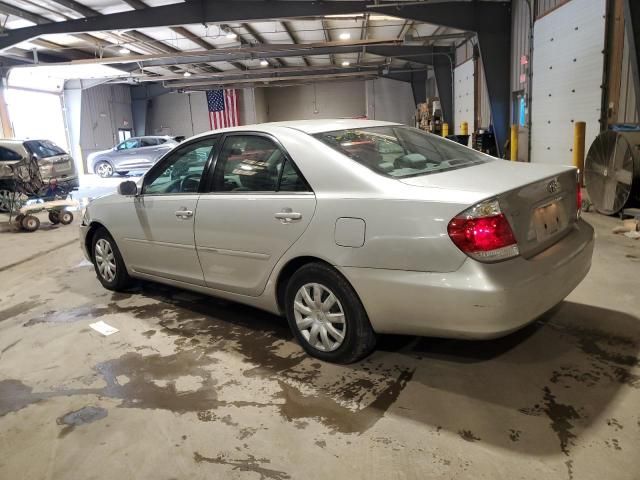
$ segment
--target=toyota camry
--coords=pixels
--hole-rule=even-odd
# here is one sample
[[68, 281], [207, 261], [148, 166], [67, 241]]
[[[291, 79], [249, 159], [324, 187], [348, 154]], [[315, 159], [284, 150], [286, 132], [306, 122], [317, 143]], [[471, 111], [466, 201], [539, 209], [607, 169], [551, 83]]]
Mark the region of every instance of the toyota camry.
[[524, 326], [564, 299], [580, 283], [590, 268], [593, 249], [593, 230], [580, 216], [580, 192], [575, 168], [551, 164], [528, 164], [499, 160], [440, 137], [394, 123], [363, 120], [313, 120], [256, 125], [206, 132], [175, 146], [137, 182], [123, 181], [117, 193], [91, 201], [82, 217], [81, 244], [105, 289], [125, 290], [136, 277], [222, 297], [285, 316], [296, 338], [309, 354], [327, 361], [346, 363], [361, 359], [374, 349], [377, 334], [388, 333], [476, 339], [500, 337]]

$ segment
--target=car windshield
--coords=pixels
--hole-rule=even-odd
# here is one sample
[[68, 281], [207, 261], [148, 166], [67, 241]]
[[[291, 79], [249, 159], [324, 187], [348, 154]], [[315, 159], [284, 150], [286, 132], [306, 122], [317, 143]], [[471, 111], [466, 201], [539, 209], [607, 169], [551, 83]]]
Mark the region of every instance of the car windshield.
[[31, 153], [36, 155], [40, 158], [46, 158], [65, 154], [67, 153], [51, 141], [47, 140], [31, 140], [24, 143], [27, 148]]
[[441, 172], [489, 162], [492, 158], [454, 142], [414, 128], [399, 126], [386, 126], [355, 129], [349, 129], [320, 133], [313, 136], [319, 140], [379, 174], [395, 178], [403, 178]]

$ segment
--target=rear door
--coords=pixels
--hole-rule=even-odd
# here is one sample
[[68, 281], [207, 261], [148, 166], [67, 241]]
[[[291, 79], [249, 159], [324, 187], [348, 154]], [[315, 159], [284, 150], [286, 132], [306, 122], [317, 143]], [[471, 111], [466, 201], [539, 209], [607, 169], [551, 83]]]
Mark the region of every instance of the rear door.
[[145, 176], [141, 194], [133, 199], [133, 212], [129, 215], [121, 213], [129, 218], [124, 228], [122, 244], [129, 264], [135, 271], [184, 282], [200, 285], [204, 284], [203, 275], [194, 245], [194, 221], [201, 185], [200, 183], [218, 137], [208, 137], [186, 144], [166, 158]]
[[303, 233], [309, 224], [315, 211], [316, 198], [292, 160], [274, 137], [257, 133], [235, 133], [226, 135], [217, 156], [209, 193], [203, 193], [200, 198], [196, 215], [195, 232], [196, 246], [204, 274], [206, 285], [212, 288], [246, 295], [257, 296], [261, 294], [276, 263]]

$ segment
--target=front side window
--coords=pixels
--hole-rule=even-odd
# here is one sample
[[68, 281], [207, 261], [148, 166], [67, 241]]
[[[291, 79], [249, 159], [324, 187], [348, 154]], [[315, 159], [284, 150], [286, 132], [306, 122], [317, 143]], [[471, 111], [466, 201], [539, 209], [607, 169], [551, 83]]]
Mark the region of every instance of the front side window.
[[28, 151], [38, 156], [38, 158], [46, 158], [60, 155], [64, 155], [67, 153], [51, 141], [47, 140], [31, 140], [29, 141], [25, 141], [24, 144]]
[[188, 145], [171, 154], [158, 168], [151, 171], [145, 176], [143, 194], [174, 194], [197, 193], [206, 164], [217, 141], [217, 137], [205, 139]]
[[394, 178], [402, 178], [446, 171], [484, 163], [493, 160], [485, 155], [456, 143], [414, 128], [399, 126], [359, 128], [320, 133], [313, 136], [317, 139], [377, 173]]
[[227, 137], [218, 157], [214, 178], [214, 190], [221, 192], [266, 192], [289, 191], [304, 191], [308, 190], [306, 183], [278, 145], [268, 138], [255, 135], [235, 135]]
[[138, 148], [140, 146], [139, 143], [140, 143], [138, 139], [130, 139], [125, 141], [118, 145], [117, 150], [125, 150]]

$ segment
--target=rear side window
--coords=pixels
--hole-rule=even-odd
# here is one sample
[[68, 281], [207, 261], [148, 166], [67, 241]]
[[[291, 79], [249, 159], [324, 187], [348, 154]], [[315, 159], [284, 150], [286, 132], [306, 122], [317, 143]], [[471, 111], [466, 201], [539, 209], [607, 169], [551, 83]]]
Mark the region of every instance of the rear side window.
[[289, 191], [309, 191], [308, 186], [293, 164], [278, 145], [268, 138], [256, 135], [234, 135], [226, 138], [217, 160], [214, 176], [214, 191], [223, 192], [266, 192]]
[[154, 138], [142, 138], [140, 144], [141, 147], [155, 146], [158, 144], [158, 140]]
[[21, 155], [14, 151], [3, 147], [0, 147], [0, 161], [12, 161], [21, 160]]
[[327, 132], [313, 135], [319, 140], [350, 158], [379, 174], [395, 178], [403, 178], [434, 173], [467, 167], [492, 161], [490, 157], [456, 143], [414, 128], [398, 126], [385, 126]]

